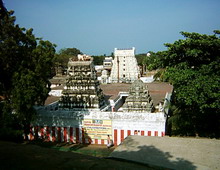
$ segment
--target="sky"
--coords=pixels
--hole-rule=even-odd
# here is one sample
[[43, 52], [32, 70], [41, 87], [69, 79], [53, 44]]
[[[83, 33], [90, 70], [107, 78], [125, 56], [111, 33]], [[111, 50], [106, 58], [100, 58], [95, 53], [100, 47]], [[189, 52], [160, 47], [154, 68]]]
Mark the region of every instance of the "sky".
[[185, 39], [180, 33], [181, 31], [192, 32], [197, 32], [203, 34], [213, 34], [213, 30], [220, 30], [220, 0], [62, 0], [3, 0], [5, 7], [9, 10], [15, 10], [16, 24], [27, 29], [32, 28], [36, 37], [40, 37], [57, 45], [56, 50], [58, 51], [63, 48], [77, 48], [82, 52], [89, 55], [110, 55], [114, 50], [114, 48], [125, 48], [136, 47], [136, 54], [166, 50], [164, 43], [172, 43], [179, 39]]

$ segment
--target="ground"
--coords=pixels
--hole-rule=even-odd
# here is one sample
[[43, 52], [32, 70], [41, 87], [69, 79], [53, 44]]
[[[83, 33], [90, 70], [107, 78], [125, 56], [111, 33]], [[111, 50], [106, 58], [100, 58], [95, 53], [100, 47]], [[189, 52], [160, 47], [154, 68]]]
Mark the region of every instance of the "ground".
[[58, 143], [60, 144], [38, 141], [22, 143], [16, 143], [0, 141], [0, 169], [29, 169], [69, 169], [126, 169], [180, 169], [220, 169], [220, 140], [203, 138], [197, 138], [165, 137], [147, 137], [134, 135], [126, 138], [119, 146], [108, 149], [105, 145], [92, 145], [72, 144]]
[[[63, 145], [65, 144], [53, 145], [48, 144], [41, 146], [36, 144], [24, 143], [14, 143], [10, 142], [0, 141], [0, 169], [29, 169], [27, 170], [34, 169], [72, 169], [152, 169], [154, 168], [144, 165], [130, 162], [114, 160], [108, 159], [101, 157], [102, 155], [106, 156], [114, 150], [114, 148], [108, 149], [103, 145]], [[99, 157], [97, 157], [86, 155], [85, 154], [95, 155]], [[82, 152], [84, 154], [78, 154]]]
[[111, 157], [134, 161], [138, 162], [171, 169], [183, 169], [192, 170], [199, 169], [199, 170], [203, 169], [207, 170], [220, 169], [220, 140], [216, 139], [201, 138], [197, 137], [198, 138], [184, 137], [162, 137], [142, 136], [134, 135], [126, 138], [110, 155]]

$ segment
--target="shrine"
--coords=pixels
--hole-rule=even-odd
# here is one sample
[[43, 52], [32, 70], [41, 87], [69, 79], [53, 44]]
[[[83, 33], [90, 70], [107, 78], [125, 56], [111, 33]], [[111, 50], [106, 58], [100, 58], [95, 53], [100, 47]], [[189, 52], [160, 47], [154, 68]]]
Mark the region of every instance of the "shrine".
[[105, 105], [104, 95], [103, 95], [102, 91], [99, 86], [99, 82], [97, 79], [96, 74], [93, 63], [93, 58], [89, 57], [85, 57], [85, 55], [83, 59], [81, 54], [79, 57], [78, 55], [78, 60], [74, 60], [70, 59], [68, 63], [67, 77], [63, 92], [59, 102], [59, 108], [100, 108]]
[[127, 97], [123, 106], [123, 111], [126, 112], [152, 112], [154, 108], [153, 105], [153, 101], [150, 96], [149, 91], [146, 84], [144, 84], [142, 80], [135, 80], [132, 84], [130, 88], [128, 97]]

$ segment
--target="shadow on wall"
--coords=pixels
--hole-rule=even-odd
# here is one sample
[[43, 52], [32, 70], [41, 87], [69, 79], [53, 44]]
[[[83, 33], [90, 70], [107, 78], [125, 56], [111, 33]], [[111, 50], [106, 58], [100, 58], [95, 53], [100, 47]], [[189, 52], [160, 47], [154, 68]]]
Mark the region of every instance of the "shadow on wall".
[[117, 149], [109, 156], [114, 159], [119, 159], [132, 161], [147, 165], [149, 166], [157, 169], [157, 168], [161, 169], [161, 167], [165, 168], [178, 169], [183, 169], [192, 170], [196, 169], [196, 165], [195, 167], [192, 162], [189, 161], [182, 158], [176, 158], [173, 156], [168, 152], [164, 152], [151, 145], [147, 146], [148, 145], [138, 146], [138, 142], [137, 142], [130, 138], [127, 138], [122, 144], [120, 147], [122, 148], [122, 152], [118, 149]]

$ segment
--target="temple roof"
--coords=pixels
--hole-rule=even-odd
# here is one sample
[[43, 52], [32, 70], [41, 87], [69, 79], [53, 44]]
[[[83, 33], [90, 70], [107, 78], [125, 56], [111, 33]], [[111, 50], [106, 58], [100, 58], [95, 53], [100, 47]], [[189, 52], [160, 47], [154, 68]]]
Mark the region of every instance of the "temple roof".
[[[173, 86], [168, 83], [162, 82], [151, 82], [153, 83], [149, 83], [145, 84], [148, 86], [149, 93], [154, 102], [153, 101], [154, 105], [155, 106], [165, 98], [166, 93], [171, 93], [173, 89]], [[112, 84], [101, 84], [100, 87], [103, 91], [104, 94], [107, 99], [111, 99], [114, 100], [117, 96], [119, 92], [129, 92], [129, 91], [131, 84], [119, 83], [116, 83]], [[50, 104], [51, 98], [49, 97], [46, 102], [46, 104]], [[59, 98], [60, 97], [55, 97], [52, 101], [57, 100], [58, 102]], [[61, 88], [63, 87], [62, 85]]]
[[[162, 101], [165, 97], [166, 93], [171, 93], [173, 89], [173, 86], [168, 83], [162, 82], [153, 82], [151, 83], [146, 83], [146, 84], [148, 87], [149, 93], [154, 102], [153, 101], [154, 105], [155, 106]], [[107, 98], [109, 98], [113, 100], [116, 98], [119, 92], [129, 92], [129, 91], [131, 84], [119, 83], [116, 83], [112, 84], [101, 84], [100, 86], [103, 91], [103, 92]]]

